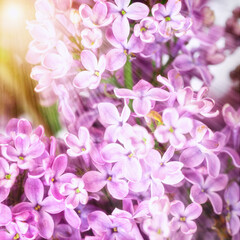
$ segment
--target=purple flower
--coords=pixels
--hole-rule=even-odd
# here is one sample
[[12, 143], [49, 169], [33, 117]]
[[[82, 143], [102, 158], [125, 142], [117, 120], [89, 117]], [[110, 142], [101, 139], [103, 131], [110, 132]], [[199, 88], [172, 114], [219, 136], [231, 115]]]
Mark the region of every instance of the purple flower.
[[215, 178], [210, 177], [212, 176], [208, 176], [204, 182], [204, 180], [203, 176], [197, 172], [193, 172], [191, 171], [189, 172], [184, 172], [185, 178], [193, 184], [191, 188], [190, 194], [190, 198], [195, 202], [201, 204], [205, 203], [208, 199], [209, 199], [213, 207], [214, 212], [217, 214], [221, 214], [223, 205], [221, 197], [216, 192], [223, 190], [226, 186], [228, 181], [228, 176], [224, 174], [220, 174]]
[[142, 168], [138, 158], [130, 151], [129, 150], [124, 148], [119, 144], [115, 143], [112, 143], [107, 145], [102, 148], [101, 154], [105, 162], [110, 163], [118, 162], [116, 164], [120, 165], [118, 167], [122, 168], [123, 176], [130, 181], [137, 182], [141, 179], [142, 175]]
[[144, 46], [143, 42], [133, 34], [132, 35], [128, 41], [127, 39], [122, 42], [116, 39], [116, 38], [111, 29], [106, 30], [106, 37], [109, 42], [114, 46], [114, 49], [111, 49], [106, 55], [106, 69], [110, 71], [115, 71], [123, 67], [127, 60], [128, 55], [130, 58], [136, 54], [134, 53], [139, 53], [143, 50]]
[[68, 164], [67, 156], [64, 154], [60, 154], [62, 155], [57, 156], [54, 160], [51, 167], [47, 169], [44, 176], [46, 181], [47, 185], [50, 185], [49, 193], [57, 200], [62, 200], [63, 198], [63, 197], [59, 192], [61, 181], [66, 175], [62, 173], [64, 173], [67, 167], [67, 162]]
[[196, 232], [197, 228], [196, 222], [192, 221], [192, 220], [196, 219], [200, 216], [202, 212], [202, 206], [196, 203], [193, 203], [189, 205], [188, 205], [185, 210], [184, 204], [180, 201], [176, 200], [171, 203], [170, 212], [173, 216], [172, 220], [171, 221], [171, 228], [174, 232], [174, 230], [178, 230], [180, 228], [182, 233], [187, 234], [192, 234]]
[[156, 21], [154, 21], [154, 19], [150, 17], [149, 17], [142, 19], [138, 25], [137, 23], [134, 27], [134, 33], [136, 37], [140, 37], [140, 39], [144, 42], [149, 43], [154, 42], [155, 38], [154, 34], [157, 32], [158, 25]]
[[60, 194], [63, 194], [61, 195], [66, 196], [65, 203], [66, 207], [72, 209], [76, 208], [79, 204], [79, 203], [84, 204], [86, 204], [88, 201], [88, 194], [84, 187], [85, 186], [83, 181], [81, 178], [75, 177], [70, 180], [72, 182], [68, 183], [63, 183], [60, 188]]
[[78, 137], [70, 133], [67, 133], [65, 136], [65, 142], [70, 149], [67, 150], [68, 155], [72, 157], [75, 157], [80, 156], [84, 154], [87, 154], [90, 150], [90, 137], [88, 129], [84, 127], [80, 127], [78, 131]]
[[85, 28], [82, 32], [81, 30], [81, 42], [84, 47], [90, 49], [95, 49], [99, 48], [102, 44], [103, 38], [101, 30], [97, 28], [89, 29]]
[[234, 182], [230, 185], [228, 186], [224, 193], [224, 198], [227, 204], [227, 210], [226, 223], [228, 231], [231, 235], [232, 236], [233, 236], [239, 233], [240, 227], [240, 218], [239, 220], [240, 214], [240, 197], [239, 185], [235, 182]]
[[183, 147], [187, 141], [185, 136], [183, 135], [188, 133], [192, 130], [193, 124], [192, 119], [185, 117], [180, 117], [179, 114], [175, 108], [168, 108], [163, 111], [162, 119], [163, 121], [163, 125], [158, 126], [154, 133], [155, 136], [157, 140], [161, 143], [165, 143], [169, 141], [172, 146], [179, 149]]
[[122, 179], [122, 170], [116, 165], [115, 164], [112, 168], [112, 164], [106, 164], [103, 166], [98, 166], [98, 168], [100, 172], [96, 171], [90, 171], [84, 174], [82, 178], [85, 184], [85, 189], [90, 192], [96, 192], [100, 191], [106, 184], [109, 192], [114, 198], [119, 199], [123, 199], [128, 193], [128, 185], [126, 181]]
[[119, 89], [115, 88], [114, 91], [115, 95], [120, 98], [133, 99], [133, 108], [136, 114], [140, 116], [144, 116], [148, 114], [151, 109], [153, 104], [157, 101], [167, 101], [170, 96], [168, 92], [160, 88], [153, 88], [153, 86], [145, 80], [141, 79], [133, 88], [133, 90], [127, 89]]
[[103, 54], [98, 61], [94, 53], [89, 50], [83, 50], [81, 53], [81, 62], [85, 68], [86, 70], [87, 71], [82, 71], [76, 75], [73, 81], [74, 86], [77, 88], [83, 89], [88, 87], [89, 89], [93, 89], [97, 88], [100, 82], [102, 73], [105, 71], [106, 62], [105, 57]]
[[102, 239], [117, 239], [122, 240], [127, 239], [132, 240], [136, 239], [132, 236], [131, 232], [132, 228], [132, 224], [129, 219], [117, 217], [111, 215], [107, 216], [104, 212], [100, 211], [96, 211], [89, 214], [88, 219], [89, 224], [96, 236], [105, 237]]
[[162, 181], [163, 183], [173, 185], [179, 183], [184, 177], [182, 174], [181, 170], [183, 166], [183, 164], [178, 161], [168, 161], [173, 157], [175, 150], [172, 146], [170, 146], [163, 155], [162, 158], [158, 151], [153, 149], [151, 150], [146, 158], [146, 163], [151, 167], [152, 171], [152, 176]]
[[112, 29], [115, 36], [119, 41], [124, 41], [127, 39], [130, 29], [128, 19], [135, 20], [140, 20], [147, 16], [149, 12], [149, 8], [144, 4], [139, 2], [132, 3], [130, 6], [130, 0], [115, 0], [116, 5], [110, 2], [108, 2], [109, 10], [110, 8], [110, 13], [116, 14], [116, 16], [117, 16], [112, 25]]
[[152, 13], [153, 15], [156, 20], [160, 21], [158, 28], [159, 33], [163, 36], [163, 37], [168, 38], [172, 36], [174, 30], [179, 30], [183, 27], [185, 22], [185, 18], [179, 13], [181, 9], [181, 1], [177, 0], [170, 0], [166, 3], [166, 7], [165, 5], [159, 3], [154, 5], [152, 8]]
[[189, 142], [189, 146], [181, 154], [179, 160], [183, 163], [185, 167], [193, 168], [199, 166], [205, 159], [206, 161], [207, 169], [210, 176], [214, 178], [218, 176], [220, 171], [220, 160], [216, 154], [221, 150], [225, 141], [225, 137], [222, 133], [216, 132], [214, 135], [206, 126], [199, 123], [190, 134], [194, 137]]
[[93, 7], [94, 8], [90, 8], [87, 4], [83, 3], [80, 5], [79, 10], [80, 15], [82, 20], [83, 20], [83, 24], [87, 27], [91, 28], [102, 27], [109, 25], [112, 22], [113, 18], [109, 13], [108, 15], [108, 10], [107, 6], [105, 2], [97, 1]]
[[9, 166], [8, 162], [4, 159], [0, 157], [0, 202], [4, 201], [8, 196], [11, 188], [13, 185], [19, 173], [19, 168], [18, 170], [17, 164], [14, 163]]
[[118, 138], [121, 134], [123, 127], [126, 123], [130, 116], [130, 111], [129, 106], [125, 105], [122, 111], [121, 115], [119, 115], [119, 113], [117, 109], [114, 104], [105, 102], [98, 104], [99, 116], [101, 123], [108, 126], [105, 131], [104, 135], [104, 139], [111, 142], [116, 142]]
[[21, 213], [27, 211], [34, 211], [39, 214], [38, 215], [37, 227], [39, 231], [40, 236], [44, 238], [49, 238], [52, 236], [54, 228], [54, 223], [52, 218], [50, 214], [54, 214], [59, 213], [64, 210], [65, 207], [64, 202], [58, 202], [51, 196], [49, 196], [44, 199], [43, 200], [44, 194], [44, 187], [40, 179], [34, 179], [28, 178], [26, 181], [24, 188], [25, 194], [27, 198], [30, 202], [22, 202], [14, 206], [12, 210], [13, 214], [16, 214]]
[[40, 140], [36, 140], [32, 142], [30, 136], [29, 136], [25, 134], [19, 134], [14, 138], [13, 142], [13, 146], [9, 144], [10, 145], [2, 147], [2, 155], [10, 161], [17, 162], [18, 167], [21, 169], [31, 169], [34, 165], [34, 159], [40, 156], [44, 153], [45, 147], [45, 146]]

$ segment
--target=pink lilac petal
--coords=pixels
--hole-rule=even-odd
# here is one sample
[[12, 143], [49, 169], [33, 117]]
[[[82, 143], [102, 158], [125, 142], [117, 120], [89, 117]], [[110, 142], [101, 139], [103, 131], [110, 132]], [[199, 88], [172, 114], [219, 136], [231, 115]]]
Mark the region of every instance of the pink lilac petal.
[[140, 181], [140, 180], [142, 176], [142, 168], [138, 159], [134, 157], [125, 160], [123, 167], [123, 171], [125, 178], [126, 178], [130, 181], [136, 182]]
[[36, 179], [28, 178], [26, 181], [24, 188], [24, 189], [26, 196], [29, 200], [31, 202], [35, 205], [38, 203], [42, 202], [43, 197], [44, 193], [44, 187], [40, 179]]
[[237, 203], [240, 199], [240, 192], [238, 184], [235, 182], [233, 182], [233, 183], [229, 185], [226, 189], [224, 193], [224, 198], [227, 203], [233, 205]]
[[149, 8], [144, 4], [138, 2], [134, 2], [136, 3], [132, 3], [127, 9], [127, 13], [126, 14], [129, 19], [136, 20], [140, 20], [148, 16], [149, 10]]
[[88, 87], [90, 83], [89, 79], [92, 77], [93, 73], [92, 73], [88, 71], [82, 71], [78, 73], [75, 77], [73, 81], [73, 85], [77, 88], [81, 89], [86, 88]]
[[84, 182], [85, 186], [85, 189], [90, 192], [97, 192], [99, 191], [106, 185], [107, 181], [107, 175], [96, 171], [89, 171], [84, 174], [82, 178]]
[[178, 218], [184, 214], [184, 212], [185, 208], [183, 203], [180, 201], [176, 200], [171, 203], [170, 212], [173, 216]]
[[197, 227], [196, 223], [190, 220], [191, 221], [188, 221], [183, 224], [181, 224], [181, 230], [183, 233], [188, 235], [191, 234], [195, 233], [197, 231]]
[[107, 187], [109, 192], [114, 198], [118, 199], [122, 199], [126, 197], [128, 193], [128, 183], [126, 181], [122, 180], [116, 180], [118, 181], [114, 180], [116, 181], [108, 181], [107, 183]]
[[138, 99], [134, 99], [133, 104], [133, 108], [136, 114], [140, 116], [144, 116], [148, 114], [151, 109], [151, 101], [145, 98], [141, 99], [137, 98]]
[[12, 221], [12, 213], [9, 207], [5, 205], [0, 203], [0, 226], [5, 226]]
[[193, 204], [188, 205], [185, 210], [185, 215], [187, 218], [187, 220], [192, 220], [196, 219], [200, 216], [202, 212], [202, 208], [201, 205], [200, 205], [196, 203], [191, 203]]
[[170, 97], [169, 92], [165, 91], [166, 90], [155, 88], [153, 88], [149, 90], [145, 96], [150, 98], [151, 100], [160, 101], [167, 101], [169, 98]]
[[119, 15], [114, 21], [112, 26], [112, 30], [115, 37], [118, 41], [123, 42], [127, 39], [130, 32], [130, 28], [128, 20], [126, 15], [123, 16]]
[[209, 176], [206, 180], [205, 183], [205, 187], [209, 189], [211, 191], [219, 191], [223, 190], [227, 186], [228, 180], [228, 176], [225, 174], [222, 174], [218, 175], [218, 177], [214, 178], [213, 178]]
[[47, 212], [41, 211], [39, 214], [39, 219], [37, 223], [37, 227], [39, 231], [39, 235], [44, 238], [49, 239], [53, 235], [54, 227], [54, 223], [52, 218]]
[[170, 134], [169, 137], [170, 143], [173, 147], [178, 148], [182, 148], [184, 145], [186, 141], [186, 139], [184, 135], [176, 131], [175, 132], [174, 134]]
[[190, 196], [190, 197], [193, 201], [198, 203], [201, 204], [205, 203], [208, 199], [208, 197], [206, 193], [202, 191], [202, 188], [198, 185], [194, 185], [191, 187]]
[[220, 161], [218, 157], [214, 154], [208, 153], [210, 154], [205, 154], [207, 166], [208, 172], [210, 176], [214, 178], [218, 176], [220, 171]]
[[57, 178], [61, 176], [65, 171], [67, 167], [68, 159], [67, 161], [67, 156], [64, 154], [60, 154], [62, 155], [58, 155], [55, 159], [52, 166], [52, 169], [55, 175], [55, 178]]
[[185, 149], [181, 154], [179, 160], [183, 163], [185, 167], [194, 167], [198, 166], [202, 163], [205, 158], [204, 154], [200, 151], [198, 147], [192, 147]]
[[217, 193], [213, 192], [209, 192], [208, 195], [208, 197], [213, 207], [215, 213], [217, 214], [221, 214], [223, 206], [222, 200], [220, 196]]
[[97, 59], [93, 52], [89, 50], [83, 50], [81, 53], [81, 62], [85, 68], [86, 69], [89, 71], [95, 71], [95, 70], [97, 66]]
[[115, 71], [123, 67], [127, 60], [127, 56], [124, 54], [123, 49], [111, 49], [106, 55], [106, 69], [110, 71]]
[[105, 103], [99, 103], [98, 105], [98, 109], [100, 117], [104, 122], [104, 123], [109, 124], [118, 124], [120, 120], [119, 112], [118, 111], [116, 107], [111, 103], [107, 103], [103, 102]]
[[57, 200], [54, 197], [50, 196], [47, 197], [41, 202], [42, 210], [47, 212], [51, 214], [56, 214], [61, 212], [65, 209], [65, 205], [64, 202], [55, 201]]
[[69, 224], [70, 225], [74, 228], [79, 229], [81, 224], [81, 219], [78, 215], [75, 210], [66, 208], [64, 212], [64, 216], [66, 220]]

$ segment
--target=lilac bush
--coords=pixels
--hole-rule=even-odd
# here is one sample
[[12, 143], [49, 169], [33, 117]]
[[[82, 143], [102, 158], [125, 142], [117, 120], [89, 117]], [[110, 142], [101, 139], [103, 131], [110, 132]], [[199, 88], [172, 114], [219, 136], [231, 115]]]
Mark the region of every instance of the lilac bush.
[[[35, 91], [43, 97], [47, 106], [57, 102], [60, 121], [65, 132], [63, 139], [45, 136], [43, 126], [34, 129], [29, 121], [23, 118], [10, 120], [0, 138], [0, 239], [46, 239], [125, 240], [238, 239], [240, 226], [239, 170], [240, 166], [240, 108], [227, 103], [221, 107], [215, 106], [215, 101], [207, 95], [213, 79], [209, 66], [218, 64], [239, 47], [239, 23], [236, 19], [237, 9], [227, 22], [226, 29], [214, 24], [213, 12], [208, 5], [208, 1], [180, 0], [131, 2], [127, 0], [104, 1], [52, 0], [35, 0], [36, 19], [26, 24], [32, 39], [25, 59], [33, 65], [31, 76], [37, 83]], [[202, 83], [198, 90], [194, 89], [192, 81], [195, 77]], [[225, 47], [219, 48], [216, 43], [222, 37], [225, 41]], [[191, 38], [200, 42], [198, 47], [191, 45]], [[215, 126], [210, 123], [217, 121], [223, 122]]]

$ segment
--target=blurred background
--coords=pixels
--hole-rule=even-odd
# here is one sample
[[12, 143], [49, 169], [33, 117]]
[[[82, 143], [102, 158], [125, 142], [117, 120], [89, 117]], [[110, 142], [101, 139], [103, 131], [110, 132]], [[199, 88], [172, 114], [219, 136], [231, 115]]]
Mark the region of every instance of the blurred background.
[[0, 0], [0, 130], [5, 128], [5, 126], [9, 119], [15, 117], [25, 117], [32, 121], [34, 125], [42, 124], [45, 128], [47, 135], [56, 133], [59, 129], [59, 124], [57, 118], [56, 105], [49, 108], [40, 107], [38, 96], [34, 91], [35, 81], [30, 79], [31, 65], [26, 62], [25, 57], [31, 37], [26, 29], [26, 20], [33, 20], [35, 17], [34, 0]]
[[[47, 135], [54, 134], [60, 129], [58, 118], [56, 105], [46, 108], [40, 106], [38, 96], [34, 91], [35, 83], [30, 77], [31, 65], [26, 62], [25, 57], [31, 37], [26, 29], [26, 21], [35, 19], [34, 0], [0, 0], [0, 131], [4, 128], [9, 119], [13, 117], [26, 117], [36, 125], [41, 124], [45, 127]], [[210, 96], [217, 98], [218, 106], [228, 102], [234, 105], [239, 105], [240, 97], [239, 93], [235, 94], [235, 89], [233, 94], [229, 94], [234, 84], [229, 75], [240, 63], [240, 48], [229, 57], [222, 63], [215, 66], [211, 66], [211, 71], [215, 76], [213, 84], [210, 90]], [[211, 0], [210, 5], [215, 13], [215, 22], [220, 25], [224, 26], [226, 19], [232, 15], [232, 10], [240, 4], [238, 0], [230, 0], [226, 2], [225, 0]], [[240, 80], [239, 71], [234, 75]]]

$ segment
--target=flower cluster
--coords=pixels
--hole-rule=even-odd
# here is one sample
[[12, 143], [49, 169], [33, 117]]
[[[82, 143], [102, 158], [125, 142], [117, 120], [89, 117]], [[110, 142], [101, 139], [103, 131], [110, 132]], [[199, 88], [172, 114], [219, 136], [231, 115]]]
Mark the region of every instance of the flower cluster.
[[[158, 2], [150, 1], [146, 4], [127, 0], [103, 1], [51, 0], [35, 0], [36, 20], [28, 23], [28, 28], [33, 40], [30, 44], [26, 59], [33, 65], [31, 77], [38, 82], [35, 90], [40, 93], [45, 104], [50, 105], [57, 101], [62, 124], [67, 130], [63, 141], [45, 136], [43, 127], [32, 128], [30, 122], [24, 119], [13, 119], [8, 122], [5, 133], [0, 135], [0, 239], [33, 239], [138, 240], [196, 239], [202, 237], [204, 233], [207, 239], [216, 239], [217, 234], [221, 239], [239, 238], [240, 222], [239, 174], [240, 162], [240, 107], [237, 111], [229, 104], [225, 104], [222, 109], [215, 109], [215, 101], [206, 95], [213, 79], [208, 66], [221, 63], [228, 54], [228, 48], [218, 48], [215, 42], [225, 35], [223, 29], [215, 25], [213, 14], [206, 1], [172, 0]], [[211, 128], [208, 123], [221, 114], [226, 125], [219, 128]], [[196, 78], [202, 85], [196, 90], [192, 83]], [[193, 46], [192, 39], [198, 40], [199, 46]]]

